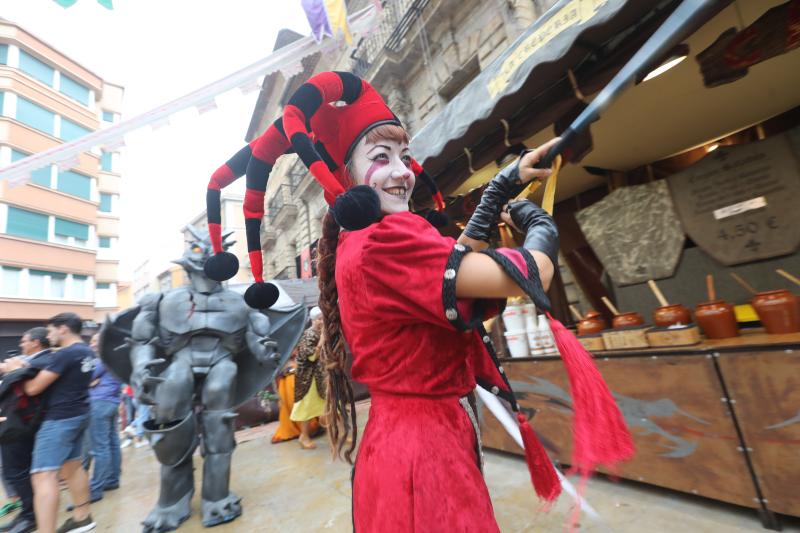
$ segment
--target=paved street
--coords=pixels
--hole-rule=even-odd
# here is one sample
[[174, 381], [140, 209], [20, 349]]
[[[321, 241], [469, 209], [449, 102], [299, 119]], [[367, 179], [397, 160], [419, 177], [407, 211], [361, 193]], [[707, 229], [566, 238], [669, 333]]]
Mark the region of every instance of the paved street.
[[[240, 443], [234, 456], [232, 489], [243, 497], [244, 515], [232, 523], [214, 528], [215, 533], [240, 532], [351, 532], [349, 467], [341, 462], [332, 462], [325, 438], [317, 438], [317, 450], [301, 450], [296, 441], [274, 445], [269, 442], [275, 423], [241, 432], [237, 436]], [[599, 524], [584, 517], [579, 530], [593, 532], [607, 531], [621, 533], [710, 533], [763, 532], [755, 512], [630, 482], [613, 482], [599, 478], [589, 481], [586, 497], [603, 519]], [[522, 459], [502, 454], [486, 452], [486, 478], [502, 532], [563, 531], [571, 506], [570, 498], [564, 494], [549, 513], [540, 512]], [[130, 447], [123, 450], [122, 489], [107, 494], [104, 500], [93, 506], [93, 514], [98, 524], [98, 531], [135, 532], [157, 498], [157, 464], [149, 447], [136, 449]], [[199, 482], [193, 504], [193, 516], [178, 530], [185, 533], [206, 531], [199, 523]], [[785, 532], [800, 532], [800, 522], [783, 523]], [[366, 419], [366, 403], [359, 408], [361, 423]], [[195, 457], [195, 465], [200, 466], [200, 457]]]

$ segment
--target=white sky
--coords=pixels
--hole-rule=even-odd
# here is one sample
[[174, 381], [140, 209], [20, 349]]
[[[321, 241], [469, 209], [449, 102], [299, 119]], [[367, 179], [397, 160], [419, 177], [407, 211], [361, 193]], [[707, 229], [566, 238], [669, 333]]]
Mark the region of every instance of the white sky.
[[[51, 0], [0, 0], [0, 16], [16, 23], [104, 79], [125, 87], [123, 119], [130, 118], [226, 76], [271, 54], [279, 28], [288, 28], [303, 35], [311, 34], [299, 0], [114, 0], [114, 11], [103, 8], [94, 0], [81, 0], [66, 10]], [[149, 258], [151, 276], [168, 267], [168, 261], [182, 255], [182, 227], [205, 208], [205, 189], [211, 173], [242, 147], [258, 92], [244, 96], [237, 88], [217, 98], [218, 109], [200, 115], [193, 108], [172, 117], [170, 126], [153, 131], [149, 127], [127, 135], [121, 159], [122, 186], [121, 199], [120, 279], [130, 281], [133, 269]], [[231, 190], [244, 192], [243, 183], [230, 186]]]

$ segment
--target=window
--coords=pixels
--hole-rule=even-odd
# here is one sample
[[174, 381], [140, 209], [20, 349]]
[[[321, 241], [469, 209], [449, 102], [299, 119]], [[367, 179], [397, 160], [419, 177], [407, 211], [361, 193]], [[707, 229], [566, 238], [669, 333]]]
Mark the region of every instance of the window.
[[102, 117], [103, 121], [108, 122], [113, 122], [114, 120], [114, 112], [104, 111], [102, 113]]
[[60, 92], [86, 106], [88, 106], [90, 102], [90, 96], [91, 92], [90, 89], [81, 84], [69, 77], [62, 74], [60, 81]]
[[95, 305], [99, 307], [115, 307], [117, 304], [117, 297], [115, 288], [111, 283], [105, 282], [96, 284], [95, 301]]
[[108, 172], [112, 172], [112, 152], [102, 151], [100, 163], [101, 170]]
[[38, 59], [23, 50], [19, 50], [19, 68], [25, 73], [47, 85], [51, 86], [53, 85], [54, 69]]
[[20, 283], [21, 269], [12, 267], [4, 266], [2, 269], [2, 294], [9, 296], [17, 296], [20, 292]]
[[55, 113], [45, 109], [30, 101], [18, 95], [16, 109], [16, 119], [23, 123], [53, 136], [54, 132]]
[[92, 131], [67, 119], [62, 117], [61, 126], [60, 138], [65, 141], [71, 141], [91, 133]]
[[4, 116], [4, 112], [3, 108], [4, 102], [4, 92], [0, 91], [0, 116]]
[[46, 215], [10, 206], [9, 205], [6, 234], [37, 240], [48, 241], [48, 221], [49, 217]]
[[88, 280], [87, 276], [81, 275], [77, 275], [73, 274], [72, 278], [72, 297], [77, 300], [83, 300], [87, 299]]
[[0, 44], [0, 64], [7, 65], [8, 63], [8, 45], [6, 44]]
[[[35, 184], [47, 187], [51, 187], [50, 166], [47, 166], [33, 171], [31, 175], [31, 182]], [[22, 159], [30, 155], [12, 148], [11, 157], [12, 162]]]
[[56, 217], [55, 220], [55, 230], [54, 232], [59, 241], [67, 244], [71, 244], [69, 240], [71, 236], [74, 240], [75, 244], [85, 245], [89, 235], [89, 226], [84, 224]]
[[28, 295], [31, 297], [42, 298], [63, 299], [66, 294], [66, 274], [59, 272], [54, 272], [35, 270], [31, 269], [29, 272], [29, 286]]
[[99, 248], [111, 248], [111, 237], [104, 236], [100, 236], [98, 239], [98, 244]]
[[28, 296], [41, 298], [45, 297], [45, 286], [48, 272], [35, 270], [30, 270], [29, 273]]
[[100, 212], [109, 213], [112, 211], [112, 194], [106, 193], [100, 193], [100, 197], [99, 210]]
[[72, 171], [61, 171], [58, 175], [57, 190], [69, 194], [89, 200], [91, 196], [91, 178], [82, 174]]
[[50, 272], [50, 287], [49, 296], [52, 298], [62, 299], [65, 297], [66, 281], [66, 275], [62, 273], [54, 273]]

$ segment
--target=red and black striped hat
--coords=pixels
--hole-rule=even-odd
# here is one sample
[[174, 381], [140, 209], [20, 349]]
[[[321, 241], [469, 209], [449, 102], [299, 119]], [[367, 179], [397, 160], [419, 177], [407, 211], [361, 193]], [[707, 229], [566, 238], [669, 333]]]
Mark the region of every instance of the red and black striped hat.
[[[255, 308], [268, 308], [277, 300], [278, 290], [274, 285], [264, 282], [260, 234], [261, 221], [264, 214], [264, 199], [268, 177], [277, 159], [283, 154], [296, 152], [323, 188], [326, 200], [333, 208], [334, 217], [341, 226], [349, 230], [361, 229], [380, 218], [380, 204], [376, 193], [369, 186], [352, 187], [345, 168], [355, 146], [368, 131], [383, 124], [402, 125], [370, 83], [348, 72], [323, 72], [311, 78], [297, 89], [284, 109], [283, 117], [277, 120], [258, 138], [240, 150], [211, 176], [207, 192], [207, 211], [209, 230], [215, 254], [206, 263], [205, 272], [212, 279], [223, 281], [232, 278], [238, 270], [238, 258], [222, 249], [221, 238], [220, 190], [244, 174], [246, 178], [244, 209], [249, 259], [255, 283], [244, 293], [247, 304]], [[412, 171], [430, 189], [435, 205], [434, 216], [428, 219], [437, 226], [446, 223], [443, 198], [434, 181], [416, 161], [412, 161]], [[341, 101], [346, 105], [332, 105]]]
[[[326, 201], [333, 207], [333, 214], [339, 224], [347, 230], [364, 228], [380, 217], [379, 202], [376, 194], [368, 187], [351, 187], [351, 179], [345, 168], [356, 145], [371, 129], [384, 124], [402, 125], [400, 121], [386, 104], [380, 95], [367, 81], [347, 72], [323, 72], [312, 77], [295, 92], [284, 109], [283, 120], [286, 135], [295, 151], [324, 189]], [[435, 183], [416, 161], [412, 161], [412, 171], [430, 190], [435, 202], [435, 212], [440, 213], [445, 209], [444, 201]], [[317, 148], [321, 145], [326, 151], [320, 152]], [[341, 197], [348, 190], [354, 193]], [[311, 142], [312, 136], [317, 141], [316, 145]], [[342, 101], [346, 105], [332, 105]]]

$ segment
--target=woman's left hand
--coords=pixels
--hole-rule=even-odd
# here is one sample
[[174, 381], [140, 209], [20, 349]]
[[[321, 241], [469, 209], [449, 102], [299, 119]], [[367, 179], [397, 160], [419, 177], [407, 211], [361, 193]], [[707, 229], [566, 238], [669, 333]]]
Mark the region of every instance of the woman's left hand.
[[519, 176], [522, 183], [525, 184], [535, 179], [542, 180], [548, 178], [551, 174], [551, 168], [542, 169], [534, 167], [547, 153], [550, 149], [562, 139], [558, 136], [544, 144], [522, 155], [519, 165]]

